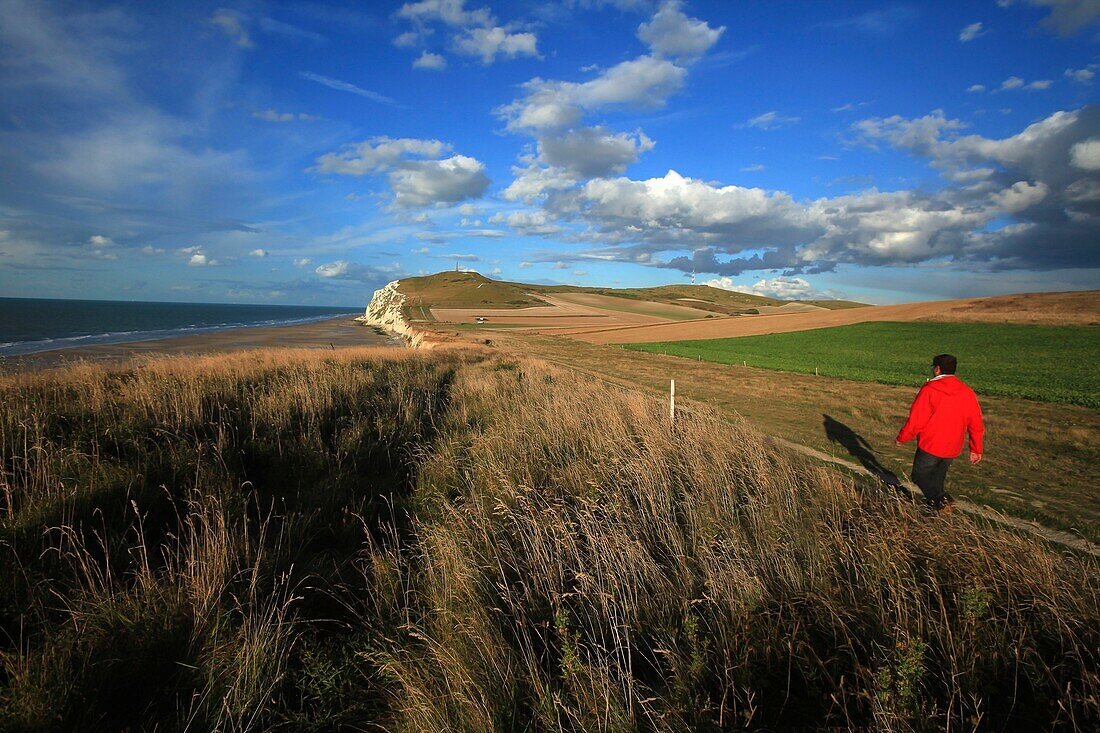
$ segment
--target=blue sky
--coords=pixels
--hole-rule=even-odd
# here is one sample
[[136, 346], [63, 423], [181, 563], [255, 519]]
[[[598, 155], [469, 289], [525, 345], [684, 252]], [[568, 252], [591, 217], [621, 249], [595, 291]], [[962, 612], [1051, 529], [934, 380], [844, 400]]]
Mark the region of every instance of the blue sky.
[[1100, 5], [1099, 0], [997, 0], [945, 3], [624, 0], [349, 2], [72, 2], [0, 0], [0, 296], [361, 305], [387, 280], [461, 266], [510, 280], [632, 287], [695, 281], [778, 297], [844, 297], [879, 303], [1100, 286]]

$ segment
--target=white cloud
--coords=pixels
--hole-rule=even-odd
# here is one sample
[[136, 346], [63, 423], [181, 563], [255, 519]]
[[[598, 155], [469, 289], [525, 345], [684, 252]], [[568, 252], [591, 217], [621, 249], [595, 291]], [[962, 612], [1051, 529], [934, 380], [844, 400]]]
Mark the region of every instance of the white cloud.
[[324, 278], [341, 278], [347, 274], [351, 263], [345, 260], [337, 260], [330, 263], [320, 265], [314, 269], [316, 274]]
[[962, 129], [965, 125], [961, 121], [947, 119], [942, 110], [936, 109], [931, 114], [915, 119], [907, 119], [897, 115], [884, 118], [869, 118], [853, 123], [852, 128], [858, 132], [865, 141], [885, 140], [896, 147], [907, 148], [922, 152], [928, 150], [939, 142], [941, 135], [945, 132]]
[[1094, 171], [1100, 170], [1100, 138], [1094, 138], [1082, 142], [1076, 143], [1071, 149], [1071, 159], [1074, 166], [1083, 170]]
[[966, 91], [972, 93], [981, 93], [986, 91], [986, 87], [981, 84], [974, 84], [967, 88]]
[[985, 34], [982, 22], [976, 22], [966, 26], [959, 34], [959, 41], [964, 42], [968, 42]]
[[639, 130], [636, 134], [614, 133], [603, 127], [588, 127], [571, 130], [565, 133], [544, 136], [538, 141], [539, 161], [555, 168], [565, 169], [579, 178], [601, 177], [621, 173], [641, 155], [654, 147], [654, 142]]
[[537, 77], [523, 84], [525, 97], [497, 109], [497, 114], [507, 120], [509, 129], [542, 131], [567, 127], [578, 121], [584, 113], [612, 107], [641, 108], [661, 108], [670, 96], [681, 88], [686, 75], [686, 70], [670, 61], [649, 56], [642, 56], [632, 60], [622, 62], [606, 70], [594, 79], [582, 83], [545, 80]]
[[268, 256], [268, 252], [261, 248], [257, 248], [250, 251], [249, 254], [250, 256], [258, 258], [265, 258]]
[[232, 40], [237, 45], [242, 48], [253, 48], [254, 44], [246, 27], [245, 17], [240, 12], [226, 8], [218, 8], [207, 21]]
[[324, 280], [355, 282], [373, 284], [383, 283], [401, 275], [402, 269], [399, 264], [370, 266], [348, 261], [343, 259], [339, 259], [332, 262], [320, 265], [313, 271]]
[[471, 56], [480, 57], [483, 64], [487, 65], [492, 63], [498, 55], [510, 58], [521, 56], [538, 57], [537, 36], [529, 32], [511, 33], [499, 27], [480, 27], [468, 29], [454, 39], [454, 48], [456, 52]]
[[454, 203], [481, 196], [490, 184], [490, 179], [485, 175], [483, 163], [473, 158], [461, 155], [455, 155], [443, 160], [409, 161], [389, 173], [390, 184], [395, 196], [395, 205], [402, 207], [417, 207], [440, 203]]
[[761, 279], [751, 286], [736, 284], [731, 277], [724, 276], [706, 281], [701, 284], [721, 289], [753, 295], [757, 295], [782, 300], [805, 300], [828, 299], [829, 295], [814, 288], [809, 281], [801, 277], [785, 276], [780, 276], [769, 279]]
[[[487, 65], [493, 62], [498, 57], [539, 56], [537, 48], [538, 39], [535, 33], [528, 31], [517, 31], [513, 25], [500, 25], [488, 8], [467, 9], [464, 0], [423, 0], [404, 4], [396, 13], [397, 17], [415, 24], [418, 30], [402, 33], [393, 42], [400, 47], [410, 47], [416, 45], [424, 34], [430, 32], [429, 23], [440, 23], [453, 29], [452, 46], [457, 53], [478, 57]], [[419, 68], [442, 68], [437, 66], [424, 66]]]
[[301, 258], [296, 258], [292, 261], [295, 267], [302, 268], [307, 266], [311, 263], [311, 259], [307, 257]]
[[451, 146], [438, 140], [426, 140], [411, 138], [391, 138], [384, 136], [378, 136], [362, 142], [349, 145], [338, 153], [328, 153], [317, 158], [317, 172], [358, 176], [383, 172], [410, 158], [422, 158], [435, 159], [451, 151]]
[[568, 170], [538, 165], [535, 161], [530, 161], [526, 167], [512, 167], [514, 179], [510, 185], [502, 192], [502, 196], [508, 201], [522, 201], [529, 204], [550, 192], [567, 190], [575, 186], [578, 182], [576, 175]]
[[94, 248], [101, 248], [111, 246], [115, 244], [111, 238], [101, 235], [92, 235], [88, 240], [88, 245]]
[[269, 122], [281, 123], [293, 121], [315, 121], [319, 119], [317, 116], [301, 113], [282, 113], [270, 108], [265, 110], [252, 112], [252, 117], [258, 119]]
[[206, 254], [200, 251], [196, 251], [188, 258], [188, 265], [194, 267], [216, 266], [220, 263], [215, 259], [209, 258]]
[[494, 21], [493, 17], [487, 8], [480, 8], [468, 11], [465, 7], [465, 0], [422, 0], [418, 2], [405, 3], [396, 13], [397, 17], [408, 20], [419, 22], [428, 22], [437, 21], [453, 27], [465, 27], [475, 25], [491, 25]]
[[394, 46], [401, 48], [409, 48], [419, 44], [421, 37], [421, 33], [414, 31], [408, 31], [398, 35], [393, 41]]
[[445, 69], [447, 65], [446, 60], [443, 56], [425, 51], [411, 64], [414, 69], [441, 70]]
[[761, 172], [765, 170], [765, 166], [762, 164], [753, 164], [741, 168], [740, 171], [744, 173]]
[[[788, 275], [829, 270], [841, 263], [881, 265], [939, 260], [963, 267], [1051, 269], [1096, 261], [1095, 228], [1100, 207], [1100, 181], [1091, 171], [1100, 170], [1100, 110], [1089, 107], [1073, 112], [1058, 112], [1003, 140], [960, 134], [964, 123], [946, 118], [940, 110], [920, 118], [871, 118], [852, 125], [870, 145], [883, 142], [926, 159], [957, 187], [948, 186], [933, 194], [919, 190], [883, 191], [871, 189], [844, 196], [799, 203], [784, 192], [707, 183], [670, 172], [664, 177], [638, 181], [625, 178], [597, 179], [547, 197], [542, 210], [550, 214], [547, 225], [574, 224], [562, 238], [598, 245], [573, 259], [593, 258], [728, 275], [754, 270], [781, 269]], [[660, 253], [692, 250], [693, 255], [660, 259]]]
[[789, 240], [793, 231], [802, 229], [810, 224], [801, 208], [785, 193], [770, 194], [763, 189], [734, 186], [716, 187], [702, 181], [684, 177], [671, 169], [664, 177], [638, 181], [625, 178], [591, 180], [578, 190], [575, 201], [578, 208], [585, 218], [606, 232], [636, 229], [632, 236], [644, 236], [643, 232], [662, 240], [673, 241], [682, 236], [695, 241], [736, 237], [758, 238], [762, 241]]
[[885, 140], [896, 147], [912, 150], [920, 155], [930, 157], [939, 165], [980, 161], [990, 161], [1007, 166], [1019, 165], [1032, 160], [1042, 153], [1045, 146], [1077, 125], [1081, 118], [1080, 112], [1057, 112], [1029, 126], [1016, 135], [998, 140], [973, 135], [944, 139], [944, 133], [953, 134], [966, 126], [960, 121], [946, 118], [940, 109], [924, 117], [910, 120], [897, 116], [864, 120], [852, 126], [868, 138]]
[[1098, 66], [1094, 64], [1080, 69], [1066, 69], [1065, 76], [1078, 83], [1085, 84], [1091, 83], [1095, 76], [1095, 70]]
[[90, 241], [88, 246], [92, 248], [90, 255], [92, 258], [106, 260], [118, 260], [119, 256], [117, 252], [106, 249], [112, 246], [113, 242], [109, 239], [105, 237], [92, 236], [91, 240], [106, 240], [104, 243], [96, 244]]
[[1001, 83], [1000, 87], [1000, 91], [1007, 91], [1021, 89], [1032, 91], [1035, 90], [1044, 90], [1049, 88], [1054, 83], [1050, 80], [1036, 80], [1029, 83], [1017, 76], [1010, 76]]
[[500, 221], [506, 222], [508, 226], [521, 235], [532, 236], [554, 236], [564, 231], [562, 227], [556, 224], [553, 218], [548, 212], [541, 210], [510, 213], [507, 217], [500, 215]]
[[704, 21], [686, 16], [682, 10], [682, 2], [678, 0], [667, 0], [650, 20], [638, 27], [638, 38], [647, 43], [655, 54], [687, 62], [695, 61], [714, 45], [725, 31], [725, 27], [712, 28]]
[[796, 116], [788, 116], [782, 115], [776, 111], [769, 111], [756, 116], [748, 120], [744, 126], [765, 130], [771, 130], [795, 124], [799, 122], [800, 118]]

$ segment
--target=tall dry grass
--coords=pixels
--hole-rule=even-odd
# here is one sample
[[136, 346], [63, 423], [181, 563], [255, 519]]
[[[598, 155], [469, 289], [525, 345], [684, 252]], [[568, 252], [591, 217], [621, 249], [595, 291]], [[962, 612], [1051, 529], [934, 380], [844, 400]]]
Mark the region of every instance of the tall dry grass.
[[0, 592], [0, 725], [15, 730], [66, 728], [448, 730], [729, 730], [832, 726], [893, 730], [1091, 730], [1100, 724], [1100, 598], [1095, 561], [1056, 553], [1033, 540], [971, 524], [965, 519], [927, 520], [901, 498], [769, 448], [751, 428], [687, 414], [670, 426], [665, 406], [547, 366], [455, 353], [273, 351], [252, 355], [160, 360], [126, 370], [85, 367], [0, 381], [1, 571], [14, 581]]
[[695, 730], [798, 726], [870, 727], [883, 730], [1089, 729], [1097, 719], [1098, 584], [1095, 563], [1059, 555], [1027, 538], [977, 527], [963, 518], [930, 522], [898, 497], [775, 452], [747, 425], [730, 426], [694, 415], [669, 426], [664, 405], [561, 372], [528, 366], [461, 373], [454, 386], [450, 426], [418, 472], [416, 546], [391, 568], [406, 588], [407, 641], [384, 654], [384, 666], [398, 686], [394, 701], [405, 730]]

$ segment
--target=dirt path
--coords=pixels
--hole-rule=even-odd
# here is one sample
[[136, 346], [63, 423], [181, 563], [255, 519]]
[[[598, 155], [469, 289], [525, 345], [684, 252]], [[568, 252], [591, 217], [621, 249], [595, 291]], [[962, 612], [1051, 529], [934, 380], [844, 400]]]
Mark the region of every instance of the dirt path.
[[[961, 513], [977, 517], [1006, 528], [1025, 533], [1051, 543], [1089, 554], [1100, 558], [1100, 545], [1068, 532], [1052, 528], [1035, 521], [1025, 519], [1007, 514], [990, 506], [960, 499], [956, 506]], [[841, 467], [847, 470], [904, 488], [911, 493], [919, 493], [919, 489], [903, 478], [894, 481], [895, 475], [888, 478], [857, 463], [824, 452], [805, 445], [768, 434], [769, 441], [805, 456]], [[577, 364], [540, 355], [534, 355], [538, 358], [571, 371], [578, 371], [611, 386], [630, 392], [653, 394], [653, 390], [639, 387], [578, 366]], [[715, 419], [722, 420], [711, 409], [706, 413]], [[693, 409], [686, 405], [686, 409]]]
[[[963, 513], [980, 517], [993, 523], [1039, 537], [1049, 542], [1100, 557], [1100, 546], [1075, 535], [1048, 527], [1034, 521], [1014, 517], [988, 506], [974, 503], [960, 498], [956, 503], [957, 509]], [[840, 466], [851, 471], [888, 483], [893, 483], [880, 474], [856, 463], [824, 453], [815, 449], [773, 436], [769, 436], [772, 441], [789, 449], [818, 460]], [[916, 496], [920, 494], [919, 488], [903, 477], [896, 485]]]

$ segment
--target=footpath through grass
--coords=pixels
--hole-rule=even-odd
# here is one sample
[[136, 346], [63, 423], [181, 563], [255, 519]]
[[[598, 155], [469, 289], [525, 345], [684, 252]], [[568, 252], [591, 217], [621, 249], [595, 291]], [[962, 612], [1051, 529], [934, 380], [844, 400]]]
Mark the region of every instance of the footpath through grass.
[[624, 348], [707, 361], [897, 385], [918, 385], [929, 376], [931, 356], [951, 352], [959, 358], [959, 375], [981, 395], [995, 395], [1100, 408], [1100, 329], [1087, 326], [1047, 326], [998, 324], [880, 322], [768, 335], [721, 339], [631, 344]]

